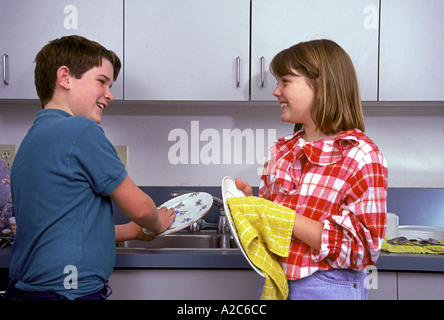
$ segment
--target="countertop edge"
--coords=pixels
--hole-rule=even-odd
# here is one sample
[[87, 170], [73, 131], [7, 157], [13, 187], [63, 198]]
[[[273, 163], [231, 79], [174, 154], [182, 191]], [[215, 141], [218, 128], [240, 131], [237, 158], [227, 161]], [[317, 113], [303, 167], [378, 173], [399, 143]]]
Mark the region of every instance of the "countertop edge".
[[[148, 269], [157, 269], [161, 268], [168, 269], [250, 269], [251, 267], [240, 251], [235, 249], [219, 250], [161, 250], [151, 251], [145, 254], [117, 253], [114, 268], [119, 269], [132, 268], [139, 269], [143, 268]], [[444, 255], [422, 254], [402, 254], [381, 252], [378, 260], [375, 266], [380, 271], [430, 272], [444, 272]], [[0, 250], [0, 268], [9, 268], [11, 258], [12, 248], [5, 248]]]
[[[178, 251], [163, 252], [155, 255], [155, 260], [152, 255], [130, 254], [117, 254], [115, 268], [169, 268], [173, 269], [178, 268], [215, 269], [250, 269], [251, 267], [239, 250], [228, 250], [221, 252], [216, 250], [212, 251]], [[375, 266], [380, 271], [428, 272], [444, 272], [444, 255], [422, 254], [402, 254], [382, 252]]]

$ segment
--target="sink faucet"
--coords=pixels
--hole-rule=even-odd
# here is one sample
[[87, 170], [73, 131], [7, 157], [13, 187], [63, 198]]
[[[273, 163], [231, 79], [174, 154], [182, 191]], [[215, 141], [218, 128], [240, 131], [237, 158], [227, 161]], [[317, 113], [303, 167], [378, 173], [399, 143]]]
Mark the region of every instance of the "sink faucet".
[[[220, 248], [229, 248], [231, 244], [229, 244], [231, 236], [226, 214], [224, 208], [223, 202], [220, 198], [213, 196], [213, 204], [219, 208], [219, 219], [217, 225], [217, 234], [220, 235]], [[195, 232], [206, 226], [214, 226], [217, 224], [210, 224], [202, 219], [194, 223], [190, 226], [190, 230]], [[173, 198], [184, 194], [194, 192], [187, 190], [179, 190], [171, 193], [170, 196]]]

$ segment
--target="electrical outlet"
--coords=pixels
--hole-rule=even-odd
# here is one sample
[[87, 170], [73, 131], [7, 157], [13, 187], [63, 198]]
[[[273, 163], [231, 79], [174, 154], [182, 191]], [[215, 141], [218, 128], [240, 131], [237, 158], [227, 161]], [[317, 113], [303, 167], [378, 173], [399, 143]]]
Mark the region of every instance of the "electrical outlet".
[[125, 166], [125, 168], [128, 172], [128, 146], [126, 145], [114, 145], [115, 148], [119, 157], [124, 164]]
[[0, 145], [0, 160], [4, 162], [8, 168], [10, 170], [11, 170], [14, 158], [15, 158], [15, 145]]

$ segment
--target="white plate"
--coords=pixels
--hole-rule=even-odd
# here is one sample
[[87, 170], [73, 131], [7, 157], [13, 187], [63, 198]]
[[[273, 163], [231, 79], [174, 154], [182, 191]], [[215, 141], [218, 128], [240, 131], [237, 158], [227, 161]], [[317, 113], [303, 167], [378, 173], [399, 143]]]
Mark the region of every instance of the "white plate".
[[[174, 233], [187, 227], [204, 216], [210, 209], [213, 203], [213, 196], [204, 192], [193, 192], [181, 195], [171, 199], [162, 204], [158, 208], [164, 207], [173, 208], [176, 213], [176, 218], [169, 228], [165, 231], [156, 236], [163, 236]], [[145, 228], [143, 232], [150, 233]]]
[[398, 229], [399, 236], [405, 237], [409, 239], [416, 239], [421, 238], [425, 239], [432, 238], [444, 241], [444, 228], [430, 226], [412, 225], [401, 225]]
[[234, 239], [237, 245], [249, 263], [256, 272], [263, 277], [265, 276], [251, 261], [244, 250], [240, 241], [234, 222], [232, 218], [231, 213], [227, 200], [232, 197], [243, 197], [246, 195], [242, 191], [237, 188], [235, 182], [232, 178], [228, 177], [224, 177], [222, 181], [222, 195], [223, 199], [224, 209], [227, 215], [228, 220], [230, 229]]

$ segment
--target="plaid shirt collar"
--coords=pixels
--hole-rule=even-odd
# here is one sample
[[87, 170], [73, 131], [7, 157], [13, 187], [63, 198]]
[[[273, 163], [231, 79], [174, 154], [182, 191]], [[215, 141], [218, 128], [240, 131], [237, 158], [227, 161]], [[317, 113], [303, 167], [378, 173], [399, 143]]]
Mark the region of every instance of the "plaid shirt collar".
[[301, 171], [301, 161], [307, 160], [314, 165], [323, 166], [327, 166], [338, 162], [342, 160], [346, 150], [359, 144], [359, 138], [368, 140], [364, 134], [358, 128], [340, 133], [336, 138], [329, 140], [321, 140], [313, 142], [308, 142], [303, 139], [304, 129], [279, 139], [271, 148], [269, 158], [265, 164], [263, 174], [270, 176], [270, 183], [278, 182], [287, 193], [294, 188], [294, 177], [299, 177], [301, 174], [292, 173], [292, 171]]
[[361, 131], [357, 129], [353, 129], [340, 133], [335, 139], [325, 140], [321, 140], [313, 142], [306, 142], [302, 137], [304, 133], [304, 129], [286, 136], [277, 140], [277, 142], [272, 152], [275, 152], [277, 159], [283, 158], [289, 160], [291, 164], [296, 160], [305, 155], [312, 164], [324, 166], [338, 162], [342, 159], [344, 150], [346, 150], [359, 144], [358, 137], [363, 135]]

